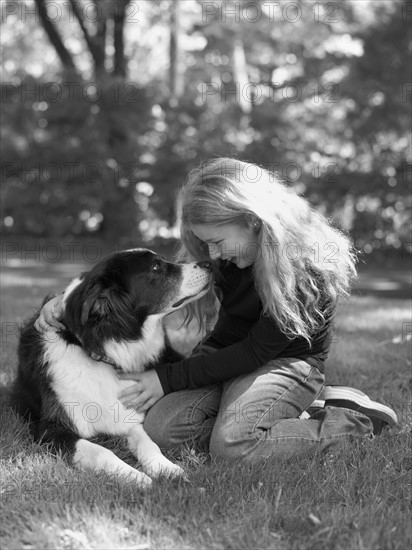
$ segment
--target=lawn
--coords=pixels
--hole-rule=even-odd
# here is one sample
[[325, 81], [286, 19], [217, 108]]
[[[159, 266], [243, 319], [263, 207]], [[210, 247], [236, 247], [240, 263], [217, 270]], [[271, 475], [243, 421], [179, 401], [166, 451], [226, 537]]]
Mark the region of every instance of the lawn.
[[[2, 357], [1, 380], [3, 399], [1, 426], [1, 505], [2, 509], [1, 538], [2, 549], [69, 549], [73, 548], [150, 549], [339, 549], [403, 549], [411, 547], [412, 399], [411, 351], [411, 300], [399, 297], [354, 294], [351, 302], [340, 311], [337, 321], [337, 331], [328, 363], [328, 382], [355, 386], [396, 410], [400, 421], [398, 427], [372, 440], [349, 442], [328, 453], [285, 461], [273, 460], [251, 467], [210, 461], [209, 457], [184, 448], [173, 458], [181, 462], [187, 472], [189, 482], [157, 480], [151, 491], [143, 492], [130, 483], [68, 468], [63, 461], [32, 442], [27, 428], [7, 406], [7, 390], [16, 367], [17, 326], [28, 314], [38, 307], [44, 294], [51, 289], [59, 290], [84, 267], [74, 263], [48, 264], [24, 263], [13, 259], [2, 269]], [[111, 446], [125, 461], [135, 462], [120, 441], [110, 441]]]

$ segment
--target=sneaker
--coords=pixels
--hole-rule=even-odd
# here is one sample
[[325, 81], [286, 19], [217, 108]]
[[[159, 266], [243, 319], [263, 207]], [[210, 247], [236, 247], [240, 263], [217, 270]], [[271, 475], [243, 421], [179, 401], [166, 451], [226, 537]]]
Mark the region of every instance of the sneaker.
[[325, 386], [319, 398], [325, 400], [325, 406], [329, 406], [342, 407], [357, 411], [369, 417], [373, 423], [374, 429], [374, 435], [379, 435], [384, 427], [394, 427], [397, 423], [397, 415], [391, 408], [382, 404], [371, 400], [366, 394], [359, 390], [353, 388], [340, 386]]
[[316, 399], [306, 410], [310, 415], [314, 414], [320, 410], [322, 410], [323, 409], [325, 405], [325, 402], [322, 397], [322, 399]]
[[304, 411], [303, 411], [299, 417], [301, 419], [308, 419], [314, 414], [320, 410], [322, 410], [324, 407], [325, 402], [323, 400], [317, 399]]

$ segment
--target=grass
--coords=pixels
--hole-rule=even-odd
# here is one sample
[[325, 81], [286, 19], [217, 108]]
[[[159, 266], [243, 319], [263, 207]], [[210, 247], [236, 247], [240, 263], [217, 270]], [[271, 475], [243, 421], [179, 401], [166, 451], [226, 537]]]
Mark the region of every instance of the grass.
[[[5, 399], [1, 411], [1, 504], [2, 510], [1, 539], [2, 549], [73, 549], [77, 548], [180, 549], [337, 549], [404, 549], [410, 547], [412, 530], [410, 519], [412, 458], [411, 441], [412, 411], [412, 385], [410, 343], [406, 336], [411, 327], [411, 304], [410, 300], [357, 296], [340, 312], [337, 322], [338, 329], [328, 362], [328, 382], [355, 386], [394, 408], [399, 416], [399, 426], [375, 439], [347, 442], [325, 454], [297, 457], [289, 461], [272, 459], [254, 467], [211, 461], [207, 455], [183, 447], [174, 458], [183, 464], [190, 482], [158, 480], [151, 491], [143, 493], [132, 484], [109, 477], [70, 469], [63, 461], [32, 441], [27, 427], [9, 408]], [[16, 367], [17, 324], [40, 304], [42, 296], [52, 289], [61, 289], [80, 266], [72, 265], [24, 266], [3, 269], [2, 326], [2, 366], [0, 379], [5, 397]], [[110, 446], [125, 460], [135, 464], [120, 440], [110, 440]]]

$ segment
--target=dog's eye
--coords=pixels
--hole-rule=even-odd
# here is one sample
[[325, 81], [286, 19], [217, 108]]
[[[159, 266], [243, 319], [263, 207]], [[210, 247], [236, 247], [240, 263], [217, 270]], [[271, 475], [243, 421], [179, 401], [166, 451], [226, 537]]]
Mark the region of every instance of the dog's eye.
[[156, 260], [157, 261], [154, 261], [151, 268], [152, 268], [152, 271], [158, 272], [162, 270], [162, 265], [160, 261]]

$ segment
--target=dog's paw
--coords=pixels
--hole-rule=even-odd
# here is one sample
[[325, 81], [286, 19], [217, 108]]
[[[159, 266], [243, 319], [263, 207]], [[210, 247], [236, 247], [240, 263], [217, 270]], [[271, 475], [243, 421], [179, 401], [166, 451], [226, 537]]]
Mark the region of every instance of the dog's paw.
[[135, 470], [135, 471], [127, 476], [127, 481], [131, 481], [136, 483], [140, 489], [146, 490], [151, 488], [153, 483], [153, 481], [149, 476], [144, 473], [137, 470]]
[[162, 470], [160, 474], [161, 475], [170, 477], [175, 478], [181, 477], [185, 477], [185, 471], [179, 466], [175, 464], [171, 463], [171, 465], [167, 467], [167, 470]]
[[161, 476], [173, 478], [184, 477], [185, 473], [183, 469], [179, 466], [173, 463], [164, 457], [160, 460], [156, 460], [156, 462], [152, 462], [144, 468], [145, 472], [149, 475], [156, 478]]

